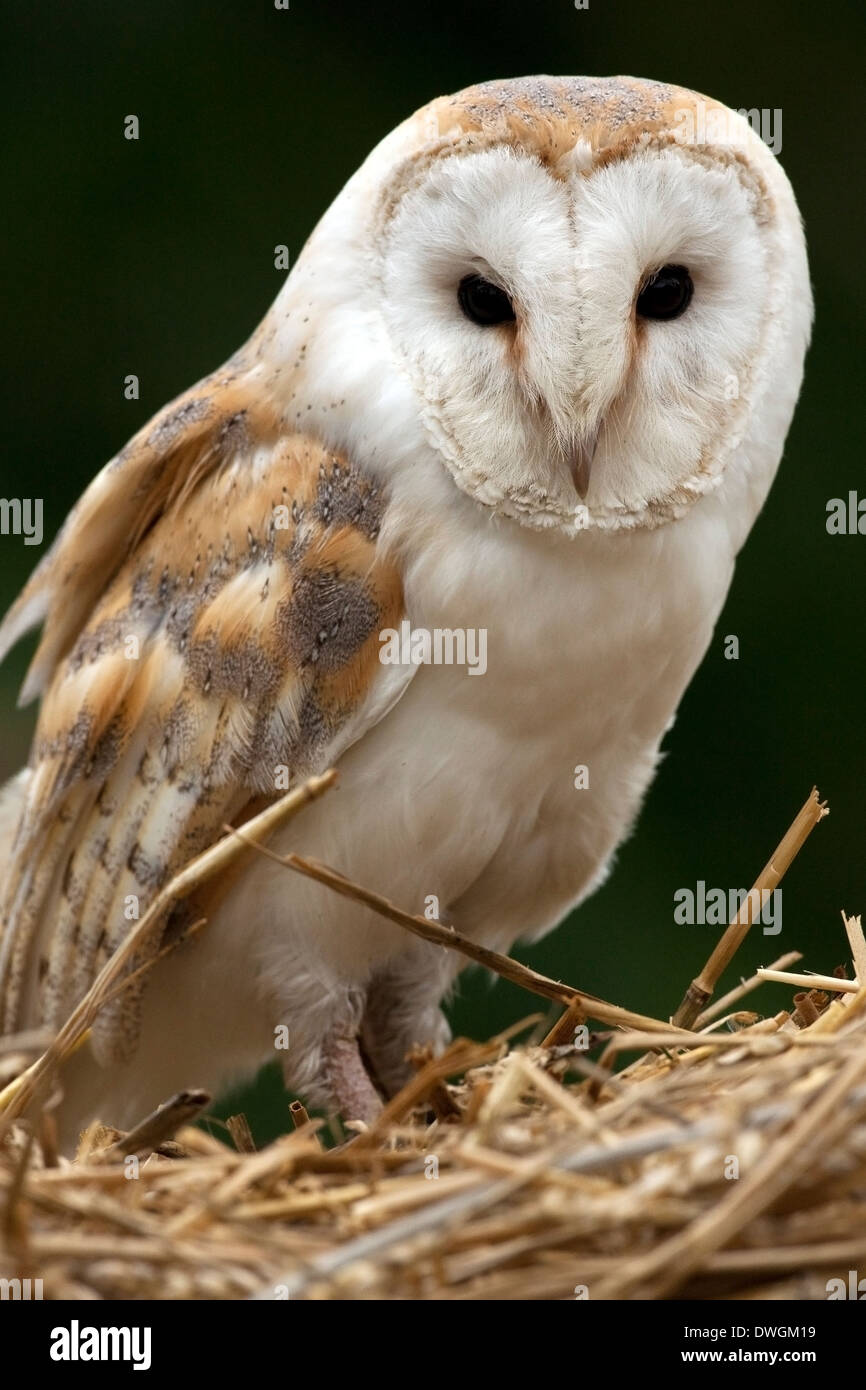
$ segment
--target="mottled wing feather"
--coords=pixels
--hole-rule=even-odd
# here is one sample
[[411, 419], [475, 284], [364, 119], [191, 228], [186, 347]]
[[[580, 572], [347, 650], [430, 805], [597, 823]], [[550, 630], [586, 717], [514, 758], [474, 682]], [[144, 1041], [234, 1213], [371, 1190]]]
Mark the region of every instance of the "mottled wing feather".
[[126, 556], [160, 516], [172, 511], [177, 503], [228, 458], [249, 450], [254, 440], [259, 446], [275, 443], [279, 433], [277, 414], [265, 398], [249, 389], [240, 365], [217, 372], [165, 407], [95, 478], [70, 514], [55, 543], [39, 565], [0, 627], [0, 660], [23, 633], [43, 622], [42, 638], [20, 696], [25, 703], [43, 691], [59, 660], [89, 620], [92, 609]]
[[[398, 625], [404, 610], [400, 577], [376, 544], [385, 502], [372, 482], [307, 436], [279, 436], [231, 377], [222, 377], [169, 408], [91, 487], [9, 618], [13, 640], [26, 621], [45, 615], [44, 635], [27, 682], [45, 691], [31, 759], [31, 776], [0, 908], [0, 1027], [8, 1032], [20, 1023], [23, 1000], [37, 973], [41, 1016], [53, 1027], [60, 1023], [169, 875], [218, 836], [223, 822], [328, 764], [398, 697], [412, 673], [380, 665], [378, 632]], [[134, 986], [97, 1021], [96, 1046], [105, 1059], [127, 1054], [136, 1041], [137, 1004]]]

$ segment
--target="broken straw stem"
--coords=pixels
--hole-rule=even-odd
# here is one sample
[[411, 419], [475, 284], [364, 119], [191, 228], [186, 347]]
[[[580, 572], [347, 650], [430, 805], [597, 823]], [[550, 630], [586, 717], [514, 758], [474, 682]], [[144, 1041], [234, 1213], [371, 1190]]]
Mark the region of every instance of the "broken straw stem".
[[700, 974], [692, 981], [672, 1019], [672, 1024], [690, 1029], [711, 998], [718, 982], [752, 925], [753, 902], [764, 903], [764, 895], [775, 889], [813, 829], [828, 812], [828, 807], [819, 800], [817, 790], [813, 787], [810, 795], [734, 918], [723, 934]]
[[821, 974], [795, 973], [767, 968], [758, 970], [757, 974], [761, 979], [807, 989], [819, 989], [844, 993], [856, 993], [859, 988], [859, 982]]
[[211, 1101], [211, 1096], [207, 1091], [197, 1089], [181, 1091], [151, 1113], [132, 1130], [113, 1143], [105, 1152], [104, 1158], [114, 1159], [135, 1155], [142, 1159], [168, 1140], [172, 1140], [181, 1127], [192, 1122]]
[[[734, 988], [701, 1013], [695, 1024], [695, 1028], [699, 1031], [728, 1011], [762, 983], [761, 977], [755, 972], [751, 977], [741, 980], [740, 984]], [[785, 970], [802, 959], [802, 953], [793, 950], [784, 954], [769, 965], [766, 969]]]

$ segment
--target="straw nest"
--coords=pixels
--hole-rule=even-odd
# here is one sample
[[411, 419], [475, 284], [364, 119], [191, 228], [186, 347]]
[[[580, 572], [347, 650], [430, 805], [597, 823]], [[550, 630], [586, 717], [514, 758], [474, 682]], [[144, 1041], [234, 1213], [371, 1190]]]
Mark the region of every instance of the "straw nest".
[[[859, 919], [843, 918], [852, 966], [827, 977], [790, 975], [793, 952], [707, 1008], [713, 970], [695, 980], [673, 1023], [639, 1017], [511, 963], [493, 967], [564, 1006], [552, 1028], [534, 1018], [483, 1044], [458, 1039], [441, 1058], [416, 1050], [414, 1079], [371, 1126], [328, 1148], [329, 1126], [291, 1105], [292, 1132], [256, 1153], [242, 1116], [229, 1121], [226, 1143], [188, 1122], [208, 1101], [202, 1093], [182, 1093], [127, 1135], [95, 1125], [85, 1133], [74, 1162], [53, 1152], [51, 1113], [62, 1058], [87, 1030], [88, 1008], [68, 1035], [22, 1072], [10, 1041], [0, 1062], [20, 1075], [0, 1093], [0, 1279], [41, 1279], [45, 1298], [263, 1299], [826, 1299], [829, 1281], [866, 1267], [866, 949]], [[791, 983], [792, 1009], [764, 1019], [742, 1007], [768, 976]], [[737, 919], [723, 938], [742, 937], [749, 924]], [[788, 847], [791, 857], [809, 832], [801, 825]], [[365, 894], [342, 879], [336, 891]], [[811, 800], [813, 825], [823, 807]]]

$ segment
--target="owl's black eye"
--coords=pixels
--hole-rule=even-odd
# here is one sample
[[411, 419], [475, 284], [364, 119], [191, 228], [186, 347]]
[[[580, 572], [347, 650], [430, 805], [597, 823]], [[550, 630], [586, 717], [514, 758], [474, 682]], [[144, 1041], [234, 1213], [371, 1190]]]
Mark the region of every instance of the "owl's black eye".
[[679, 317], [687, 308], [692, 298], [694, 287], [689, 272], [685, 267], [677, 265], [665, 265], [642, 288], [636, 301], [636, 311], [639, 316], [649, 319], [666, 321]]
[[463, 312], [470, 320], [481, 326], [488, 326], [514, 321], [515, 313], [509, 296], [498, 286], [478, 275], [472, 275], [462, 278], [458, 288], [458, 301]]

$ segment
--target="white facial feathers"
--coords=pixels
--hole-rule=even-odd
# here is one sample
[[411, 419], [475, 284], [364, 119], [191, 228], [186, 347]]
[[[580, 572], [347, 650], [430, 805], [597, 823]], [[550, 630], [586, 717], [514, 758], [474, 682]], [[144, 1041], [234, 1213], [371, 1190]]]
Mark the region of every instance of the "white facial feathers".
[[[753, 361], [761, 351], [774, 275], [772, 240], [758, 221], [758, 194], [736, 161], [708, 164], [677, 147], [646, 147], [591, 172], [558, 180], [535, 158], [503, 148], [437, 162], [419, 186], [406, 193], [391, 223], [383, 253], [381, 310], [396, 354], [413, 377], [429, 431], [459, 482], [490, 505], [581, 518], [566, 462], [569, 445], [597, 439], [586, 518], [635, 517], [696, 494], [719, 471], [750, 386]], [[672, 322], [642, 321], [635, 313], [635, 299], [649, 276], [669, 264], [687, 267], [696, 288], [689, 309]], [[514, 305], [515, 323], [488, 328], [469, 322], [459, 309], [456, 290], [463, 276], [475, 273], [506, 291]]]
[[[277, 304], [304, 306], [320, 329], [353, 345], [344, 362], [344, 424], [330, 420], [335, 446], [358, 445], [390, 428], [368, 383], [390, 377], [389, 406], [412, 420], [413, 450], [420, 437], [463, 492], [498, 514], [565, 531], [659, 525], [680, 515], [718, 482], [750, 430], [776, 361], [787, 377], [798, 379], [810, 321], [810, 298], [802, 233], [788, 182], [772, 155], [733, 112], [717, 145], [679, 142], [681, 108], [705, 101], [681, 90], [627, 79], [533, 79], [478, 88], [427, 107], [380, 144], [328, 213]], [[671, 265], [685, 267], [695, 286], [689, 309], [673, 321], [655, 322], [636, 313], [637, 296], [651, 274]], [[507, 293], [515, 322], [485, 327], [467, 318], [457, 301], [460, 282], [475, 274]], [[314, 346], [305, 357], [311, 371], [320, 369]], [[380, 448], [372, 466], [390, 470]]]

